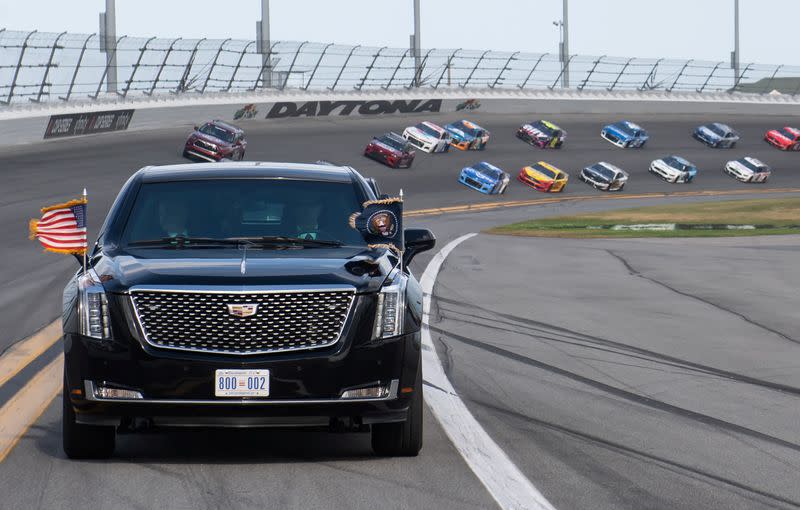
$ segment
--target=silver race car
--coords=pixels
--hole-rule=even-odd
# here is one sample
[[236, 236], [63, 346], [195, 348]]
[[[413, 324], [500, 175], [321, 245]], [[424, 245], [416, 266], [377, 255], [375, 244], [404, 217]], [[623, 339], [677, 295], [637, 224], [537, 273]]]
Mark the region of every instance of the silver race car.
[[734, 178], [742, 182], [749, 183], [765, 183], [771, 175], [771, 170], [769, 166], [757, 159], [749, 156], [736, 160], [728, 161], [723, 168], [724, 172]]
[[666, 157], [652, 161], [648, 170], [669, 183], [687, 183], [691, 182], [698, 172], [698, 168], [680, 156], [671, 155]]
[[629, 178], [629, 174], [621, 169], [607, 162], [598, 162], [583, 169], [579, 175], [579, 179], [599, 190], [608, 191], [622, 191]]

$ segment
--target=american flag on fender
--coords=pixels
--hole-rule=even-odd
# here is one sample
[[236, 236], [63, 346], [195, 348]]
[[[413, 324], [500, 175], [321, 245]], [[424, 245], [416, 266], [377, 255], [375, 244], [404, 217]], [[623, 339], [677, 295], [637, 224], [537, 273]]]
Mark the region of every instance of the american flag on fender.
[[50, 206], [41, 209], [42, 215], [41, 220], [30, 220], [30, 239], [39, 239], [45, 250], [58, 253], [84, 255], [87, 249], [87, 239], [86, 218], [87, 200], [85, 196], [80, 199]]

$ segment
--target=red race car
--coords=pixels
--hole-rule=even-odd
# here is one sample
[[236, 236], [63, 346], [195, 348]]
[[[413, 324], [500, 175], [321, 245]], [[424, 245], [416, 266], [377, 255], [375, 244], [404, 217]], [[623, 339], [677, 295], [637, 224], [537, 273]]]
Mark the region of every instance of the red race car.
[[393, 168], [408, 168], [411, 166], [415, 156], [415, 151], [411, 150], [408, 142], [400, 135], [394, 132], [390, 132], [383, 135], [377, 136], [372, 139], [366, 147], [364, 151], [364, 156], [377, 160]]
[[772, 145], [782, 150], [791, 150], [796, 151], [800, 150], [800, 131], [799, 129], [787, 126], [780, 129], [771, 130], [766, 133], [764, 139]]
[[243, 160], [247, 144], [243, 130], [237, 126], [218, 120], [213, 120], [199, 127], [195, 126], [185, 144], [183, 151], [183, 156], [192, 159], [214, 162], [224, 159], [231, 160]]

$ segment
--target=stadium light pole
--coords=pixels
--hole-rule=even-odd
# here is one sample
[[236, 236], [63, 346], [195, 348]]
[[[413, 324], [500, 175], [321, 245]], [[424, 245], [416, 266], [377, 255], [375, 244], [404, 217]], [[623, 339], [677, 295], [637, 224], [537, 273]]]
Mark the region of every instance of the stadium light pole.
[[420, 0], [413, 0], [414, 24], [414, 31], [412, 37], [412, 51], [414, 58], [415, 65], [414, 86], [419, 87], [421, 79], [421, 48], [420, 17]]
[[271, 47], [270, 34], [269, 0], [261, 0], [261, 20], [256, 23], [256, 41], [257, 52], [262, 54], [262, 68], [264, 75], [262, 81], [262, 87], [267, 88], [271, 87], [272, 78], [271, 59], [270, 51]]
[[562, 16], [563, 42], [563, 58], [562, 65], [564, 66], [563, 79], [562, 83], [564, 88], [569, 88], [569, 70], [568, 66], [569, 62], [569, 39], [568, 16], [568, 0], [563, 0], [562, 8], [563, 10]]
[[564, 67], [566, 61], [564, 47], [565, 49], [564, 36], [564, 25], [563, 20], [560, 20], [551, 22], [559, 29], [559, 60], [561, 64], [563, 72], [562, 73], [562, 87], [566, 87], [565, 83], [569, 83], [565, 80], [566, 76], [566, 71]]
[[105, 12], [101, 12], [99, 18], [99, 27], [100, 51], [106, 53], [106, 64], [107, 68], [106, 81], [106, 88], [108, 93], [117, 93], [117, 85], [116, 32], [115, 9], [115, 0], [105, 0]]
[[739, 0], [734, 0], [734, 50], [732, 54], [732, 61], [731, 65], [734, 70], [734, 87], [738, 84], [740, 64], [739, 34], [739, 24], [740, 20], [739, 15]]

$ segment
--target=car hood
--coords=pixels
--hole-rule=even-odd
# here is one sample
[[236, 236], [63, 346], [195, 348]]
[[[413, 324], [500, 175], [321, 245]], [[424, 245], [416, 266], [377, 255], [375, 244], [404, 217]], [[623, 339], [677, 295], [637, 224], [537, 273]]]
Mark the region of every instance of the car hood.
[[414, 127], [407, 128], [407, 133], [415, 137], [426, 141], [431, 142], [437, 141], [436, 138]]
[[491, 184], [498, 182], [499, 179], [495, 179], [484, 174], [470, 167], [468, 167], [463, 169], [463, 173], [464, 172], [471, 177], [484, 183]]
[[540, 139], [546, 139], [551, 138], [551, 136], [537, 128], [529, 124], [526, 124], [521, 127], [521, 129], [529, 134], [529, 135], [534, 136]]
[[585, 167], [584, 172], [592, 176], [592, 178], [603, 181], [604, 182], [612, 182], [614, 179], [608, 177], [590, 168], [586, 168]]
[[244, 275], [242, 269], [242, 251], [231, 249], [130, 249], [121, 255], [102, 257], [95, 269], [108, 292], [124, 292], [136, 285], [235, 286], [248, 286], [351, 285], [360, 293], [377, 291], [393, 267], [395, 259], [384, 250], [370, 251], [360, 247], [343, 247], [339, 248], [310, 248], [295, 250], [273, 250], [247, 249]]
[[203, 140], [208, 142], [213, 143], [219, 146], [230, 147], [232, 144], [226, 141], [216, 137], [202, 133], [198, 131], [195, 131], [192, 136], [195, 138]]
[[710, 138], [715, 139], [720, 139], [721, 137], [717, 134], [712, 131], [707, 127], [706, 126], [702, 126], [697, 129], [702, 133], [702, 134]]
[[380, 141], [376, 139], [371, 142], [371, 144], [381, 148], [391, 153], [400, 155], [405, 153], [405, 152], [399, 149], [397, 149]]

